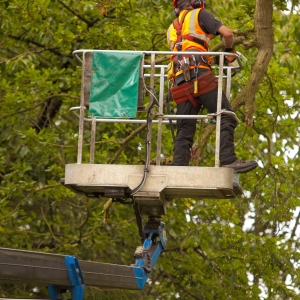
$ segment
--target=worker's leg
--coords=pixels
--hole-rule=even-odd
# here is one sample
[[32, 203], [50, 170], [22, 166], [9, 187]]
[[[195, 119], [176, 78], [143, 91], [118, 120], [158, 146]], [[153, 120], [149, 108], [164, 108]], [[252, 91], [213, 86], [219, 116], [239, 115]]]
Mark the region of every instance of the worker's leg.
[[[236, 121], [230, 115], [222, 114], [221, 119], [220, 142], [220, 161], [221, 165], [229, 164], [237, 160], [235, 152], [234, 143], [234, 131], [237, 125]], [[198, 97], [196, 101], [204, 106], [208, 109], [210, 113], [217, 113], [217, 104], [218, 88], [217, 88], [205, 94]], [[222, 95], [222, 104], [221, 108], [226, 110], [233, 111], [231, 107], [230, 103], [224, 93]]]
[[[173, 165], [178, 166], [188, 166], [190, 157], [190, 150], [193, 144], [193, 139], [196, 129], [196, 120], [181, 119], [177, 121], [177, 133], [174, 145]], [[177, 115], [198, 115], [198, 110], [194, 108], [190, 101], [185, 101], [177, 105]]]

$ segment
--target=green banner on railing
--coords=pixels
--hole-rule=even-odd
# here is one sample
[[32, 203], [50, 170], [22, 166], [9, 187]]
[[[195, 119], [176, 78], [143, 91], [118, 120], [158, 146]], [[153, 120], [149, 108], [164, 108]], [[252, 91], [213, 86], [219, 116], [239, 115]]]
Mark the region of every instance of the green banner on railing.
[[135, 118], [137, 113], [138, 93], [138, 88], [140, 69], [140, 65], [143, 54], [142, 52], [115, 52], [111, 51], [103, 52], [98, 52], [94, 51], [92, 59], [92, 72], [90, 90], [89, 115], [90, 117], [113, 118]]

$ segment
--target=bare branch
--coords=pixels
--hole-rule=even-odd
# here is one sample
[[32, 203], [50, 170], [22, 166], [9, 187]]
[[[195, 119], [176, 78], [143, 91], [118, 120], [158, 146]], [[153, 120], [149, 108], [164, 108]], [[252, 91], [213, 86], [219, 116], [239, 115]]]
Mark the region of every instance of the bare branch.
[[35, 105], [31, 107], [18, 111], [8, 115], [6, 115], [0, 118], [0, 122], [2, 120], [18, 114], [23, 113], [27, 111], [29, 111], [39, 106], [44, 103], [50, 99], [54, 98], [55, 97], [67, 97], [71, 98], [78, 99], [78, 97], [67, 94], [55, 94], [47, 97]]
[[41, 44], [31, 39], [25, 39], [20, 35], [21, 36], [8, 35], [9, 38], [19, 41], [28, 43], [29, 44], [33, 44], [44, 49], [45, 50], [47, 50], [59, 56], [65, 57], [64, 56], [70, 57], [74, 57], [70, 55], [65, 55], [64, 53], [57, 51], [58, 47], [48, 48]]
[[143, 124], [136, 129], [137, 130], [132, 131], [130, 135], [125, 138], [120, 144], [121, 145], [118, 150], [115, 154], [113, 158], [111, 159], [110, 163], [114, 163], [115, 161], [123, 150], [127, 143], [132, 139], [141, 131], [146, 127], [146, 124]]

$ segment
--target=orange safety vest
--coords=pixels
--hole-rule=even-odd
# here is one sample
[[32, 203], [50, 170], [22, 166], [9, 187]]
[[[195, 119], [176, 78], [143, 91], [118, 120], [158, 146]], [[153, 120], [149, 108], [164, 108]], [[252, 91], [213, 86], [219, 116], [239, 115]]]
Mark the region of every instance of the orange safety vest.
[[[207, 52], [211, 41], [216, 35], [205, 33], [200, 26], [198, 21], [199, 13], [201, 12], [201, 8], [197, 9], [189, 10], [182, 10], [179, 16], [169, 27], [167, 33], [167, 38], [168, 44], [171, 50], [175, 52], [182, 51], [196, 51]], [[210, 66], [200, 65], [199, 68], [205, 68], [210, 70]], [[209, 63], [211, 60], [209, 56], [205, 56], [205, 57]], [[181, 75], [182, 71], [178, 71], [175, 76]], [[181, 35], [181, 41], [177, 40], [179, 35]], [[172, 61], [176, 55], [171, 55], [171, 59]], [[181, 33], [180, 31], [180, 27], [181, 25]]]

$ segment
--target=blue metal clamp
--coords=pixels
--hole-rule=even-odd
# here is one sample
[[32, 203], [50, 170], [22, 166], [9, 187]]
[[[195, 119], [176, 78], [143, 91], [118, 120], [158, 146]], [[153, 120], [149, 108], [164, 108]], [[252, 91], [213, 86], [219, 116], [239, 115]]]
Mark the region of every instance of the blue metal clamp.
[[72, 300], [83, 300], [84, 293], [85, 289], [85, 285], [83, 277], [78, 260], [76, 257], [70, 256], [65, 256], [64, 260], [68, 271], [71, 284], [70, 286], [66, 286], [54, 285], [52, 284], [48, 286], [49, 296], [50, 294], [51, 299], [63, 299], [62, 296], [63, 291], [68, 290], [70, 291], [72, 296]]

